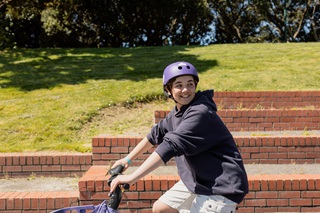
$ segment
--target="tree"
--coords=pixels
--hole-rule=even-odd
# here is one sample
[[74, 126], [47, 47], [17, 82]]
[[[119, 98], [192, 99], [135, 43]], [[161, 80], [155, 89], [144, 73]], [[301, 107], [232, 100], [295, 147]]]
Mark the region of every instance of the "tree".
[[216, 43], [237, 43], [250, 42], [252, 38], [259, 36], [256, 30], [259, 26], [260, 22], [259, 14], [257, 14], [247, 0], [222, 0], [214, 1], [216, 0], [211, 0], [210, 3], [212, 10], [215, 15], [216, 37]]
[[149, 1], [140, 0], [132, 1], [123, 0], [121, 3], [121, 18], [123, 26], [124, 40], [127, 46], [147, 46], [176, 45], [200, 44], [201, 37], [211, 30], [209, 26], [212, 21], [212, 15], [208, 4], [203, 0], [181, 0], [171, 1], [167, 0]]
[[278, 42], [282, 41], [299, 42], [319, 41], [320, 35], [320, 5], [319, 0], [198, 0], [179, 0], [173, 1], [163, 0], [42, 0], [3, 0], [0, 4], [0, 28], [0, 48], [15, 47], [124, 47], [147, 46], [207, 44], [214, 43]]
[[[298, 0], [294, 2], [290, 0], [284, 1], [272, 0], [266, 1], [254, 0], [252, 4], [257, 12], [262, 15], [265, 25], [268, 26], [270, 32], [273, 33], [273, 37], [281, 38], [287, 41], [302, 41], [306, 42], [311, 41], [319, 41], [319, 35], [320, 31], [319, 26], [320, 7], [319, 0]], [[287, 21], [284, 16], [285, 12], [287, 13]]]
[[40, 14], [39, 12], [41, 9], [36, 1], [25, 1], [19, 0], [11, 1], [7, 0], [0, 4], [1, 15], [2, 17], [0, 24], [3, 29], [2, 35], [5, 39], [1, 46], [8, 47], [16, 47], [14, 46], [23, 47], [38, 47], [37, 41], [42, 31], [40, 21]]
[[[67, 40], [70, 36], [73, 41], [78, 41], [79, 45], [104, 47], [139, 46], [149, 46], [191, 44], [199, 44], [202, 35], [211, 29], [207, 27], [212, 21], [212, 15], [206, 2], [202, 0], [183, 0], [171, 1], [167, 0], [149, 1], [139, 0], [131, 1], [123, 0], [113, 1], [109, 0], [73, 1], [62, 1], [55, 0], [46, 4], [46, 8], [41, 13], [41, 20], [46, 33], [53, 41], [57, 41], [56, 36], [63, 40]], [[55, 42], [55, 46], [62, 45]], [[67, 42], [69, 45], [73, 42]]]
[[234, 43], [257, 42], [279, 42], [284, 40], [293, 41], [319, 41], [319, 24], [320, 9], [319, 0], [299, 0], [295, 1], [287, 0], [269, 0], [265, 1], [261, 0], [217, 0], [219, 1], [211, 0], [210, 3], [212, 11], [215, 16], [214, 23], [216, 28], [215, 41], [217, 43]]

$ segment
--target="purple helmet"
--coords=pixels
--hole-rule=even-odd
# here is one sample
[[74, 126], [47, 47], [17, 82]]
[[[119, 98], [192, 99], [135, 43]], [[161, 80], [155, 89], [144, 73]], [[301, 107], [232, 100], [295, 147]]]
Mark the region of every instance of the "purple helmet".
[[191, 64], [187, 62], [181, 61], [170, 64], [166, 67], [163, 74], [163, 86], [165, 87], [169, 81], [173, 78], [184, 75], [192, 75], [198, 83], [199, 81], [199, 79], [197, 71], [195, 67]]

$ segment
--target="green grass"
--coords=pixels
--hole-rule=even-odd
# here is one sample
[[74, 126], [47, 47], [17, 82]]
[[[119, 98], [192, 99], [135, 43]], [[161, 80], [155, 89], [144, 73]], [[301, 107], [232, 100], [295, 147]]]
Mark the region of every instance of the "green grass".
[[[126, 49], [28, 49], [5, 50], [0, 52], [0, 152], [16, 152], [49, 150], [90, 152], [90, 140], [95, 134], [106, 133], [101, 126], [96, 128], [92, 126], [87, 130], [85, 129], [102, 110], [119, 103], [126, 103], [131, 105], [136, 101], [151, 101], [155, 99], [161, 99], [162, 89], [161, 82], [163, 68], [170, 63], [179, 60], [185, 60], [191, 62], [197, 67], [200, 77], [199, 89], [213, 88], [217, 91], [261, 91], [266, 90], [273, 91], [320, 90], [320, 43], [292, 43], [288, 44], [252, 44], [197, 46], [153, 47]], [[122, 125], [132, 126], [136, 125], [133, 118]]]

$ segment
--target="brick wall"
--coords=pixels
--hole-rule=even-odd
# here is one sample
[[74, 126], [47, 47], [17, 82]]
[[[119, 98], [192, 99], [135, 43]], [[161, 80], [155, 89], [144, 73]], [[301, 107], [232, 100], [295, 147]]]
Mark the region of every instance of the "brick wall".
[[[142, 139], [141, 137], [110, 137], [103, 134], [92, 138], [92, 155], [93, 165], [108, 165], [111, 161], [113, 162], [117, 160], [126, 156]], [[134, 166], [140, 165], [153, 151], [155, 149], [151, 149], [135, 160], [133, 163]]]
[[253, 92], [214, 92], [214, 99], [216, 103], [220, 109], [229, 109], [248, 108], [252, 109], [264, 107], [265, 108], [296, 108], [310, 106], [315, 108], [320, 107], [320, 91], [286, 91], [282, 92], [272, 91], [257, 91]]
[[92, 164], [92, 153], [81, 154], [83, 153], [57, 153], [53, 154], [47, 153], [0, 153], [0, 177], [25, 177], [31, 175], [31, 174], [41, 176], [69, 177], [73, 177], [76, 175], [80, 177], [89, 169]]
[[240, 212], [320, 212], [320, 175], [318, 174], [311, 175], [303, 174], [294, 174], [292, 175], [257, 175], [249, 176], [249, 187], [250, 193], [246, 197], [242, 204], [239, 207]]
[[[238, 206], [238, 212], [248, 213], [249, 212], [320, 212], [320, 174], [315, 174], [311, 175], [305, 174], [294, 174], [290, 175], [253, 175], [249, 176], [249, 189], [250, 193], [246, 196], [245, 200]], [[131, 187], [123, 196], [120, 208], [122, 213], [136, 212], [139, 213], [151, 213], [152, 204], [167, 190], [175, 184], [180, 178], [176, 175], [148, 175]], [[100, 174], [105, 174], [106, 170], [106, 166], [93, 166], [84, 177], [79, 180], [80, 201], [81, 205], [91, 204], [93, 203], [97, 204], [108, 198], [109, 187], [107, 183], [108, 178]]]
[[249, 188], [250, 192], [239, 206], [239, 212], [320, 212], [320, 174], [309, 175], [307, 174], [293, 174], [291, 175], [255, 175], [249, 176]]
[[[127, 155], [142, 139], [141, 137], [131, 137], [126, 138], [116, 137], [108, 137], [103, 135], [92, 138], [92, 154], [57, 154], [53, 155], [42, 153], [34, 153], [30, 154], [26, 153], [2, 153], [0, 156], [0, 177], [25, 177], [33, 174], [41, 176], [72, 177], [76, 175], [80, 177], [86, 172], [91, 165], [107, 165], [112, 161], [117, 160]], [[243, 137], [235, 136], [236, 142], [240, 148], [245, 163], [280, 163], [284, 164], [291, 163], [320, 163], [320, 141], [319, 136], [253, 136]], [[152, 149], [134, 161], [134, 165], [140, 165], [148, 156], [154, 150]], [[174, 165], [174, 161], [172, 160], [167, 164]]]
[[[158, 176], [147, 176], [140, 180], [134, 185], [130, 187], [130, 190], [123, 194], [122, 201], [119, 207], [121, 212], [122, 213], [136, 212], [151, 213], [151, 209], [152, 205], [159, 197], [162, 193], [166, 191], [174, 185], [179, 179], [179, 177], [175, 175], [162, 175]], [[79, 198], [81, 205], [85, 205], [94, 203], [96, 204], [100, 203], [104, 200], [109, 198], [108, 194], [109, 188], [107, 181], [109, 177], [100, 174], [106, 174], [106, 166], [92, 166], [89, 170], [79, 181], [79, 188], [80, 194]]]
[[309, 164], [320, 163], [320, 135], [315, 135], [313, 136], [251, 136], [247, 137], [241, 136], [234, 137], [236, 142], [240, 149], [245, 164], [292, 164], [290, 163], [303, 164], [307, 163]]
[[[320, 163], [320, 138], [319, 134], [314, 136], [236, 136], [234, 138], [240, 149], [244, 162], [250, 164], [254, 163], [269, 164], [285, 164], [296, 163], [300, 164], [307, 163]], [[141, 137], [126, 138], [118, 137], [111, 137], [103, 135], [92, 138], [92, 151], [93, 165], [108, 165], [111, 161], [115, 161], [126, 156], [142, 139]], [[140, 165], [149, 155], [154, 150], [152, 149], [137, 159], [133, 161], [133, 165], [136, 166]], [[174, 165], [174, 160], [171, 160], [167, 165]]]
[[68, 206], [79, 206], [78, 199], [78, 191], [54, 191], [52, 192], [0, 192], [0, 212], [7, 213], [47, 213], [50, 211], [56, 210]]
[[[306, 130], [320, 130], [320, 109], [310, 110], [278, 110], [221, 110], [217, 112], [217, 113], [226, 125], [230, 131], [267, 131]], [[157, 123], [164, 118], [170, 111], [165, 111], [159, 110], [154, 112], [155, 119], [155, 123]]]
[[[289, 175], [249, 175], [249, 186], [250, 192], [239, 206], [238, 212], [320, 212], [320, 174], [293, 174]], [[238, 136], [234, 137], [241, 151], [245, 164], [284, 164], [295, 163], [299, 164], [320, 162], [320, 135], [313, 136]], [[108, 177], [103, 176], [107, 171], [109, 162], [113, 161], [125, 156], [139, 143], [142, 138], [140, 137], [125, 138], [121, 137], [111, 137], [104, 135], [100, 135], [92, 139], [93, 155], [93, 166], [79, 182], [80, 200], [81, 204], [99, 203], [104, 199], [108, 199], [108, 194], [109, 188], [107, 184]], [[152, 204], [168, 189], [180, 178], [175, 175], [150, 175], [139, 181], [124, 194], [123, 201], [120, 206], [121, 210], [126, 213], [132, 212], [151, 213]], [[145, 154], [140, 158], [133, 161], [136, 166], [140, 165], [149, 154]], [[172, 160], [169, 165], [175, 163]]]

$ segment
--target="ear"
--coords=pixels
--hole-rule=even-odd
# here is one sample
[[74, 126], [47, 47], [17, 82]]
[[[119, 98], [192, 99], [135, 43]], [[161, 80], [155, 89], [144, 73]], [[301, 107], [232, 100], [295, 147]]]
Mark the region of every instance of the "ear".
[[169, 86], [165, 86], [164, 88], [164, 92], [168, 94], [169, 95], [171, 95], [170, 87]]
[[166, 86], [164, 89], [164, 93], [166, 97], [173, 99], [171, 93]]

